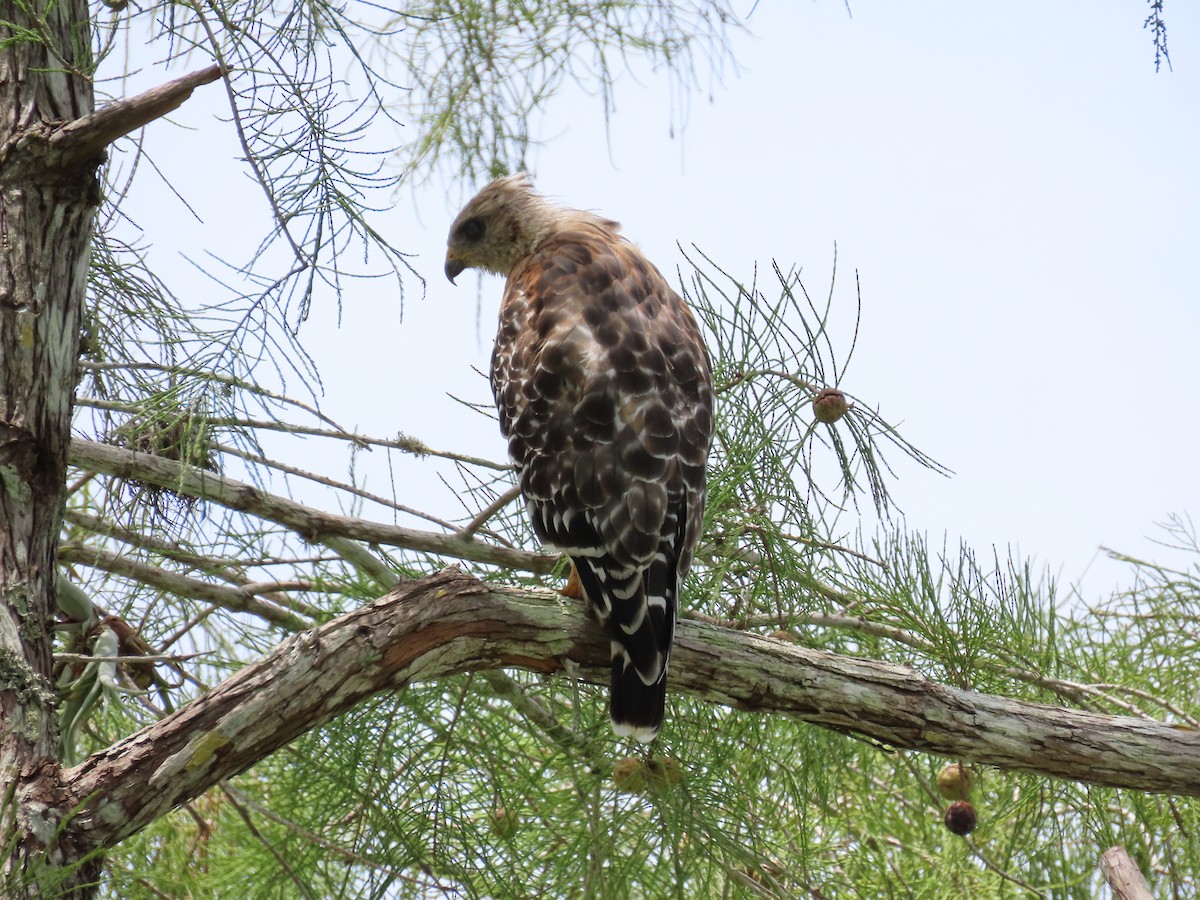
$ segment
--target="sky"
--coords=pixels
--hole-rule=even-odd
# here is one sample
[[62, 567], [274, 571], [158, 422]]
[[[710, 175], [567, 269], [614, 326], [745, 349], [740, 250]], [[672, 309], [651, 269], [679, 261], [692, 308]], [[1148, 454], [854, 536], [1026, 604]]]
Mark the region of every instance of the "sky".
[[[684, 262], [677, 244], [696, 245], [729, 272], [749, 280], [755, 268], [800, 266], [811, 292], [825, 296], [836, 242], [841, 322], [853, 321], [852, 274], [858, 272], [863, 303], [857, 350], [841, 386], [897, 424], [908, 439], [954, 472], [949, 479], [901, 462], [891, 488], [909, 528], [953, 547], [961, 538], [987, 556], [993, 546], [1032, 557], [1064, 582], [1100, 596], [1129, 579], [1127, 571], [1102, 557], [1101, 546], [1174, 564], [1181, 559], [1153, 542], [1167, 536], [1155, 525], [1173, 514], [1200, 516], [1196, 398], [1200, 375], [1200, 11], [1194, 4], [1166, 3], [1172, 70], [1156, 71], [1144, 2], [1107, 0], [991, 4], [855, 2], [761, 0], [731, 42], [735, 65], [683, 99], [664, 76], [646, 71], [619, 76], [607, 128], [600, 98], [569, 87], [534, 120], [542, 141], [529, 157], [542, 192], [622, 221], [625, 231], [666, 274]], [[425, 290], [412, 281], [401, 306], [394, 284], [367, 281], [351, 287], [340, 316], [330, 303], [316, 308], [301, 337], [323, 374], [322, 409], [348, 427], [379, 435], [407, 432], [433, 446], [502, 460], [506, 451], [495, 424], [454, 400], [491, 401], [485, 379], [502, 282], [499, 278], [444, 280], [442, 266], [447, 228], [462, 201], [481, 186], [434, 182], [397, 194], [376, 221], [428, 281]], [[189, 216], [154, 176], [141, 176], [126, 207], [148, 236], [153, 263], [198, 283], [184, 256], [208, 247], [219, 253], [260, 234], [266, 208], [239, 170], [219, 86], [212, 86], [146, 133], [147, 147], [167, 176], [179, 182], [199, 219]], [[449, 492], [420, 468], [393, 469], [358, 459], [373, 488], [415, 506], [456, 514]], [[346, 457], [305, 445], [303, 468], [344, 472]], [[140, 75], [152, 84], [165, 73], [150, 66]]]

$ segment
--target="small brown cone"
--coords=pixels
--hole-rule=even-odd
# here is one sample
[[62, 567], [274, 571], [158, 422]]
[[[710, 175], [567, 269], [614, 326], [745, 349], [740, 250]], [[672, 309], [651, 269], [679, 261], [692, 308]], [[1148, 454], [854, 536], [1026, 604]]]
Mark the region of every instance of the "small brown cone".
[[824, 388], [816, 394], [812, 402], [813, 412], [817, 420], [825, 424], [833, 424], [842, 418], [850, 408], [843, 392], [836, 388]]
[[944, 767], [937, 775], [937, 785], [939, 793], [946, 799], [953, 800], [967, 800], [973, 787], [974, 775], [971, 769], [959, 763], [953, 763]]
[[946, 809], [944, 815], [944, 823], [947, 829], [956, 835], [965, 836], [971, 833], [977, 825], [977, 813], [972, 804], [963, 800], [951, 802]]

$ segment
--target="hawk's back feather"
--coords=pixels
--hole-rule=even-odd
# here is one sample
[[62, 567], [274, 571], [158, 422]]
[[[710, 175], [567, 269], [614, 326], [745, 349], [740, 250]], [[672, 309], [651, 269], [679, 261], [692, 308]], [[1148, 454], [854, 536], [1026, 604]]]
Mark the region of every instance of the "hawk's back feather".
[[509, 269], [490, 374], [501, 423], [537, 535], [573, 559], [593, 613], [610, 635], [612, 654], [611, 715], [617, 733], [652, 741], [663, 720], [666, 675], [677, 613], [679, 587], [690, 566], [701, 533], [706, 494], [705, 471], [713, 425], [713, 394], [709, 361], [698, 326], [688, 306], [644, 255], [617, 232], [617, 224], [577, 210], [563, 210], [560, 218], [540, 221], [537, 241]]
[[572, 556], [596, 618], [608, 629], [612, 643], [612, 719], [617, 732], [651, 740], [662, 723], [666, 673], [677, 611], [679, 584], [689, 568], [701, 530], [705, 499], [705, 467], [712, 426], [712, 391], [708, 359], [698, 329], [684, 302], [633, 245], [605, 228], [572, 229], [550, 237], [511, 274], [505, 292], [491, 375], [504, 430], [538, 537]]

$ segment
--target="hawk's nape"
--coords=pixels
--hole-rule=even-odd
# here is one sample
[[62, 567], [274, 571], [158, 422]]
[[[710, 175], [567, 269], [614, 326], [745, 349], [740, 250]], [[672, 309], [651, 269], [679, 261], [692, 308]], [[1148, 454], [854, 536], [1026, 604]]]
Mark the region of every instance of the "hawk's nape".
[[610, 636], [612, 652], [611, 714], [616, 733], [646, 742], [654, 740], [663, 721], [666, 679], [679, 602], [678, 593], [700, 537], [706, 496], [705, 473], [713, 426], [713, 390], [708, 356], [691, 309], [636, 247], [620, 235], [617, 224], [588, 212], [557, 206], [534, 192], [527, 176], [519, 174], [491, 183], [469, 202], [452, 225], [446, 259], [447, 276], [473, 267], [507, 276], [490, 374], [501, 424], [535, 531], [541, 540], [572, 557], [591, 610]]

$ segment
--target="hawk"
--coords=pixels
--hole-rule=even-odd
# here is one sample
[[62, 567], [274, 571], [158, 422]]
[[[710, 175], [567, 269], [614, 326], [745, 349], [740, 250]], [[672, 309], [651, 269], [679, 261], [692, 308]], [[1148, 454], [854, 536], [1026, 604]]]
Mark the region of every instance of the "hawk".
[[676, 620], [679, 588], [689, 568], [701, 533], [706, 496], [706, 467], [713, 427], [713, 390], [709, 357], [690, 308], [639, 250], [619, 233], [619, 224], [589, 212], [563, 207], [534, 192], [528, 174], [517, 174], [489, 183], [468, 203], [452, 224], [444, 269], [451, 281], [468, 267], [507, 276], [490, 372], [500, 422], [535, 532], [542, 541], [571, 557], [590, 610], [611, 638], [611, 719], [616, 734], [653, 742], [663, 722], [667, 671]]

